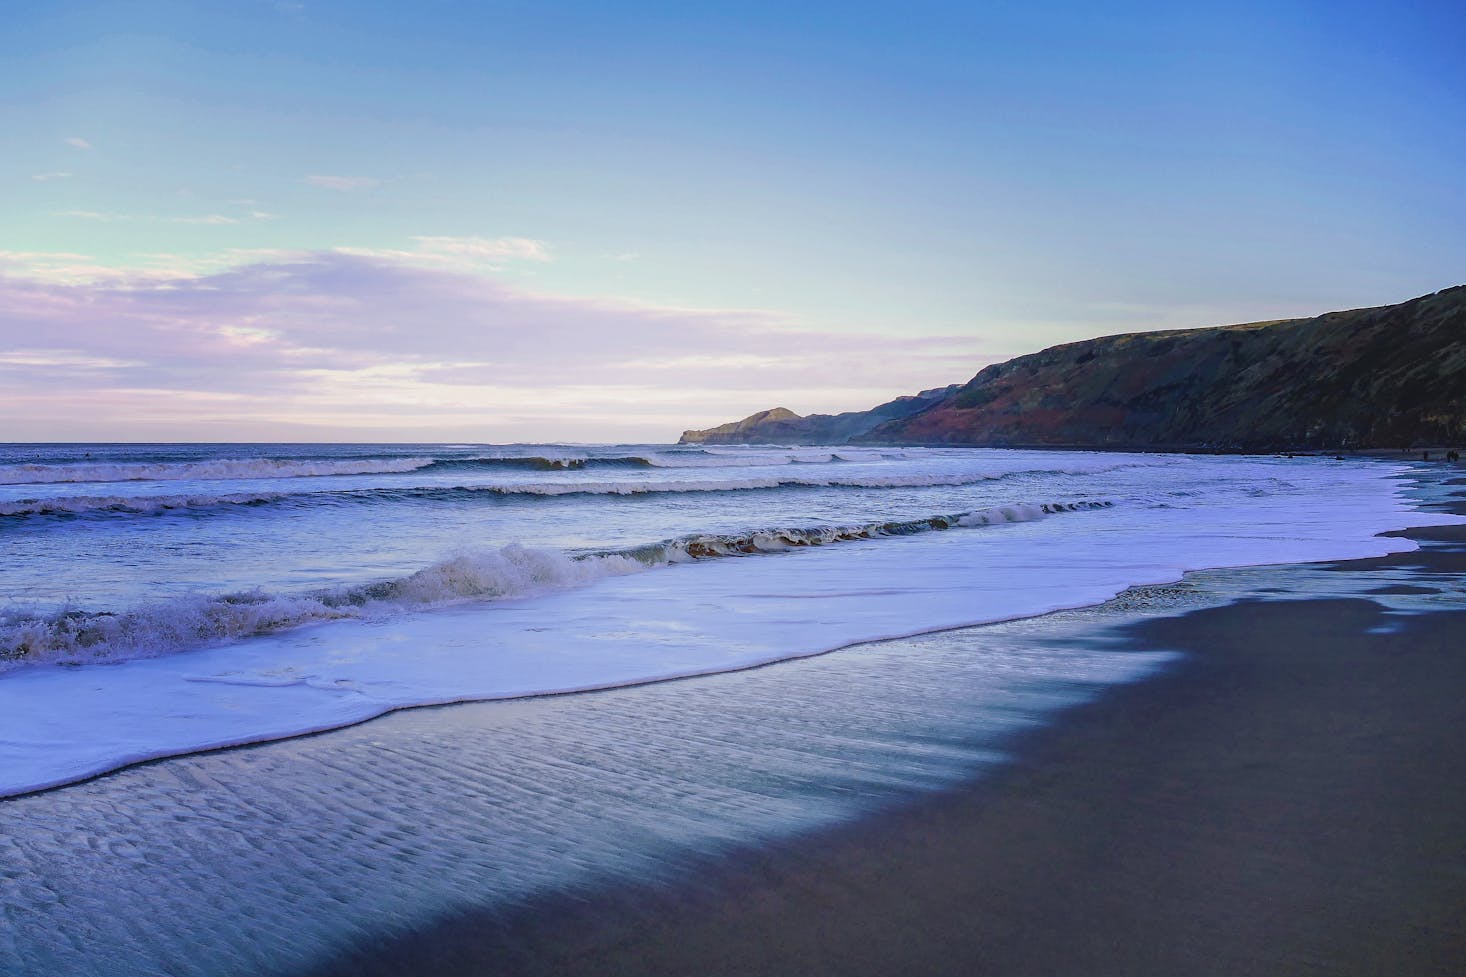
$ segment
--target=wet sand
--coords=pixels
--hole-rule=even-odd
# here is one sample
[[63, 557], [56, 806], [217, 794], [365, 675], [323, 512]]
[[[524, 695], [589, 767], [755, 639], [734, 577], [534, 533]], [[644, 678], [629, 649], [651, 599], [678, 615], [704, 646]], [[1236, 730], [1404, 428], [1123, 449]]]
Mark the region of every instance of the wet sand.
[[1458, 836], [1461, 806], [1466, 530], [1413, 532], [1425, 550], [1353, 563], [1206, 571], [1075, 611], [868, 645], [770, 668], [599, 693], [406, 711], [322, 735], [148, 763], [68, 788], [0, 801], [0, 972], [9, 977], [220, 977], [361, 974], [1122, 974], [1460, 973], [1466, 863]]
[[[1466, 532], [1455, 527], [1410, 532], [1427, 546], [1419, 553], [1323, 566], [1303, 598], [1285, 586], [1254, 588], [1259, 597], [1178, 616], [1134, 620], [1110, 636], [1135, 649], [1186, 653], [1157, 678], [1111, 691], [1016, 744], [1019, 762], [971, 784], [811, 837], [714, 858], [673, 882], [579, 891], [515, 908], [463, 908], [426, 925], [362, 940], [355, 949], [310, 971], [312, 977], [385, 974], [1014, 975], [1446, 975], [1466, 972]], [[1389, 607], [1392, 598], [1414, 601], [1408, 613]]]

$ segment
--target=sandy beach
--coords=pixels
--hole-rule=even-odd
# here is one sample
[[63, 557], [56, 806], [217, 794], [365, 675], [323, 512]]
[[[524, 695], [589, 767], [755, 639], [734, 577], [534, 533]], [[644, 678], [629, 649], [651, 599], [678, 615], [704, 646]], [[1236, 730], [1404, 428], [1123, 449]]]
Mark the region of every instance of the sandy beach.
[[[1114, 690], [1020, 740], [1019, 762], [975, 783], [832, 832], [710, 861], [674, 884], [581, 891], [514, 910], [464, 910], [390, 938], [373, 939], [310, 974], [733, 974], [1447, 975], [1466, 967], [1466, 843], [1459, 828], [1466, 805], [1466, 589], [1466, 530], [1438, 528], [1407, 533], [1424, 544], [1419, 553], [1291, 570], [1234, 571], [1227, 579], [1250, 593], [1240, 603], [1131, 622], [1109, 637], [1136, 648], [1185, 652], [1162, 676]], [[1386, 605], [1400, 596], [1417, 601], [1405, 612]]]
[[[773, 667], [595, 693], [409, 710], [325, 734], [146, 763], [73, 786], [0, 802], [0, 865], [5, 873], [0, 971], [17, 976], [631, 974], [1111, 974], [1120, 975], [1459, 974], [1466, 959], [1466, 852], [1459, 829], [1466, 761], [1458, 733], [1466, 719], [1466, 528], [1409, 530], [1421, 550], [1373, 559], [1196, 572], [1176, 583], [1136, 587], [1099, 606], [865, 645]], [[1445, 468], [1428, 470], [1446, 493], [1463, 490]]]
[[1466, 977], [1466, 135], [1466, 2], [1201, 4], [351, 3], [344, 1], [7, 3], [0, 39], [8, 203], [0, 257], [0, 977]]

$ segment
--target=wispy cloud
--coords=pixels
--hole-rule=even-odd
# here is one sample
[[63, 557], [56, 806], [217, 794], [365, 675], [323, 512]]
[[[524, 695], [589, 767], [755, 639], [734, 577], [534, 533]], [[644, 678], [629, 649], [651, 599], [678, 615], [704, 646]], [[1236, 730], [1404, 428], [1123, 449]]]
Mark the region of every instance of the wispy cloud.
[[254, 210], [242, 215], [235, 216], [218, 214], [169, 216], [161, 215], [140, 215], [72, 209], [55, 212], [55, 216], [88, 220], [106, 223], [117, 222], [149, 222], [197, 225], [234, 225], [278, 219], [278, 215], [262, 211]]
[[94, 149], [93, 145], [85, 139], [74, 136], [65, 138], [63, 141], [68, 145], [78, 149], [90, 151]]
[[91, 220], [101, 222], [110, 222], [120, 220], [128, 220], [133, 219], [125, 215], [85, 210], [72, 209], [55, 212], [55, 216]]
[[120, 278], [117, 269], [104, 265], [88, 255], [68, 252], [47, 252], [0, 250], [0, 278], [7, 274], [35, 283], [79, 285]]
[[[840, 336], [808, 330], [774, 313], [756, 310], [690, 310], [528, 293], [482, 273], [469, 274], [389, 257], [329, 252], [268, 253], [221, 270], [195, 275], [131, 274], [79, 283], [16, 273], [46, 263], [33, 252], [0, 253], [0, 317], [0, 426], [49, 436], [284, 436], [303, 420], [319, 436], [530, 438], [673, 438], [685, 426], [703, 426], [781, 403], [797, 410], [861, 408], [900, 392], [966, 378], [982, 363], [982, 345], [971, 337]], [[86, 265], [85, 255], [51, 256], [50, 268]]]
[[215, 214], [161, 218], [152, 218], [175, 223], [205, 225], [234, 225], [258, 221], [264, 221], [277, 219], [277, 215], [261, 211], [252, 211], [242, 216], [231, 216]]
[[387, 249], [345, 248], [338, 249], [340, 253], [372, 258], [377, 258], [441, 269], [470, 272], [502, 270], [506, 262], [517, 260], [548, 262], [553, 260], [552, 248], [546, 242], [529, 238], [509, 236], [495, 238], [439, 236], [417, 236], [411, 238], [413, 246], [409, 248]]
[[381, 181], [375, 178], [360, 176], [330, 175], [311, 175], [303, 178], [300, 182], [320, 188], [343, 192], [356, 191], [373, 188], [380, 185]]
[[18, 366], [61, 369], [73, 371], [84, 370], [106, 370], [144, 366], [143, 361], [92, 356], [80, 350], [43, 348], [0, 350], [0, 366]]
[[509, 258], [517, 258], [538, 261], [550, 261], [551, 257], [548, 245], [542, 241], [521, 237], [505, 237], [491, 238], [473, 237], [419, 236], [411, 239], [417, 244], [419, 254], [441, 255], [453, 258], [486, 259], [495, 260]]
[[40, 182], [45, 182], [62, 179], [70, 178], [74, 174], [67, 171], [55, 171], [35, 174], [30, 179]]

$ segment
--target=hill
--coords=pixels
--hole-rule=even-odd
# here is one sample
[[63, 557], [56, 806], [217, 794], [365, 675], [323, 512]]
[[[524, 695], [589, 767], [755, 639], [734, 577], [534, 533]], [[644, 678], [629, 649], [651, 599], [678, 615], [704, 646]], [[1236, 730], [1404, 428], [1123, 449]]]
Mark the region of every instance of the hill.
[[915, 395], [901, 397], [866, 411], [841, 413], [836, 415], [815, 414], [803, 416], [781, 407], [759, 412], [742, 420], [699, 431], [690, 430], [683, 433], [680, 443], [716, 444], [842, 444], [867, 433], [883, 423], [903, 419], [930, 408], [960, 388], [960, 383], [951, 386], [922, 391]]
[[[1334, 312], [1310, 318], [1182, 330], [1125, 334], [1061, 345], [985, 368], [965, 384], [934, 390], [844, 418], [859, 418], [844, 436], [821, 415], [802, 418], [787, 411], [769, 412], [709, 431], [686, 431], [686, 443], [879, 443], [1235, 451], [1401, 447], [1416, 443], [1466, 442], [1466, 286], [1458, 286], [1392, 306]], [[893, 404], [904, 404], [900, 416], [875, 417]]]

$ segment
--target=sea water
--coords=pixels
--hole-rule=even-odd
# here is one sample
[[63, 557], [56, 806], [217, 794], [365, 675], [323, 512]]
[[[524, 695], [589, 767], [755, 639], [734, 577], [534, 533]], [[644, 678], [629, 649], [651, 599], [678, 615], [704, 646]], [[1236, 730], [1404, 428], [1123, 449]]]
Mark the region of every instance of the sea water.
[[1450, 518], [1412, 513], [1392, 466], [1365, 461], [971, 449], [524, 445], [95, 445], [0, 446], [0, 797], [67, 783], [141, 760], [342, 727], [403, 707], [603, 688], [726, 671], [827, 652], [854, 644], [1100, 603], [1130, 586], [1171, 582], [1190, 569], [1375, 556], [1414, 546], [1377, 532]]
[[[0, 801], [0, 972], [19, 975], [226, 975], [306, 973], [318, 961], [464, 911], [512, 912], [599, 886], [696, 878], [698, 865], [904, 803], [1004, 764], [1012, 736], [1119, 682], [1138, 680], [1174, 657], [1103, 637], [1118, 619], [1228, 598], [1226, 586], [1170, 585], [1188, 569], [1376, 555], [1415, 545], [1377, 531], [1457, 519], [1412, 509], [1404, 467], [1365, 461], [948, 450], [530, 446], [88, 446], [8, 447], [0, 465], [4, 667], [0, 674], [0, 792], [69, 785]], [[393, 714], [314, 738], [293, 734], [353, 723], [403, 706], [477, 698], [504, 700]], [[1307, 594], [1309, 567], [1260, 578]], [[523, 698], [532, 693], [607, 687], [596, 694]], [[204, 747], [259, 741], [260, 747], [199, 754]]]

